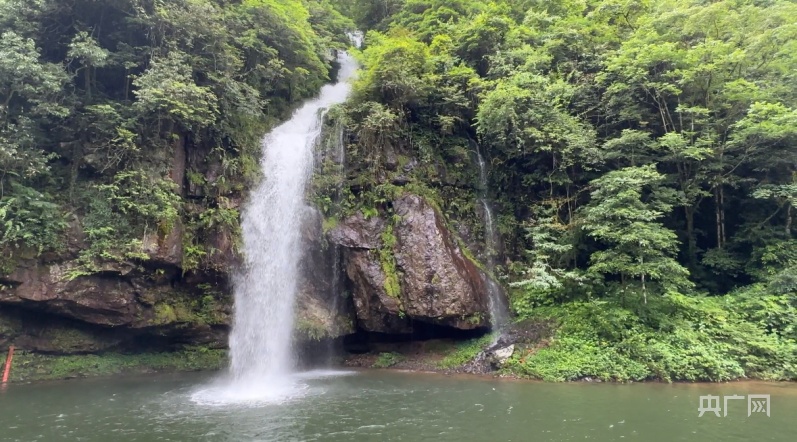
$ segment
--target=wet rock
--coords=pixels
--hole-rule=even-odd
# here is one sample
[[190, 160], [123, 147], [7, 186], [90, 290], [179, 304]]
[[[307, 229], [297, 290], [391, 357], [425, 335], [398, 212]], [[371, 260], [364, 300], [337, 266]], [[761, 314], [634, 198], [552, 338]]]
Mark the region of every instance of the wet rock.
[[229, 274], [240, 262], [240, 257], [236, 250], [235, 239], [232, 233], [225, 229], [220, 229], [210, 234], [207, 240], [210, 244], [211, 248], [217, 251], [205, 259], [204, 264], [208, 269], [221, 274]]
[[485, 283], [487, 275], [463, 253], [440, 214], [420, 196], [408, 194], [392, 202], [397, 218], [391, 227], [385, 219], [377, 217], [366, 219], [360, 214], [345, 219], [329, 233], [330, 241], [343, 247], [346, 274], [352, 289], [358, 324], [367, 331], [387, 333], [411, 333], [413, 320], [466, 330], [488, 326], [488, 295]]
[[341, 274], [342, 270], [340, 262], [339, 251], [325, 240], [322, 227], [323, 217], [316, 208], [307, 208], [301, 230], [304, 255], [300, 263], [297, 299], [296, 304], [296, 328], [298, 339], [315, 340], [326, 338], [333, 338], [354, 332], [354, 312], [351, 300], [344, 297]]
[[138, 269], [130, 263], [104, 263], [97, 273], [75, 277], [76, 263], [69, 261], [46, 265], [35, 261], [23, 261], [5, 279], [14, 283], [0, 285], [0, 344], [4, 345], [12, 343], [25, 350], [59, 354], [99, 352], [114, 347], [133, 349], [146, 348], [169, 348], [185, 344], [218, 347], [225, 344], [229, 322], [228, 299], [217, 299], [207, 293], [192, 293], [189, 286], [173, 287], [178, 270], [162, 269], [157, 272], [151, 269]]
[[386, 226], [385, 220], [379, 217], [372, 217], [367, 219], [359, 212], [339, 224], [328, 233], [328, 237], [331, 242], [346, 248], [359, 249], [376, 249], [380, 247], [381, 239], [380, 235], [384, 230]]
[[489, 310], [488, 292], [484, 282], [487, 277], [470, 259], [466, 257], [445, 225], [442, 216], [420, 196], [408, 194], [393, 203], [395, 212], [401, 218], [395, 228], [396, 243], [395, 256], [398, 269], [401, 275], [402, 294], [407, 315], [414, 319], [461, 329], [470, 329], [488, 326]]
[[347, 250], [345, 254], [346, 272], [352, 283], [354, 304], [356, 311], [357, 323], [365, 330], [375, 332], [400, 334], [413, 332], [409, 319], [403, 311], [400, 298], [388, 295], [386, 288], [386, 276], [381, 266], [379, 257], [377, 252], [373, 250]]
[[493, 350], [492, 355], [494, 360], [499, 366], [502, 365], [513, 355], [515, 348], [514, 344], [510, 345], [510, 346]]
[[117, 268], [110, 265], [102, 270], [106, 272], [89, 276], [79, 276], [71, 280], [69, 273], [77, 265], [69, 262], [49, 265], [41, 265], [35, 262], [29, 262], [24, 266], [18, 266], [8, 279], [20, 282], [18, 286], [0, 290], [0, 303], [24, 307], [41, 309], [50, 313], [98, 325], [115, 326], [133, 323], [140, 310], [130, 283], [115, 276], [124, 274], [128, 271], [126, 267]]

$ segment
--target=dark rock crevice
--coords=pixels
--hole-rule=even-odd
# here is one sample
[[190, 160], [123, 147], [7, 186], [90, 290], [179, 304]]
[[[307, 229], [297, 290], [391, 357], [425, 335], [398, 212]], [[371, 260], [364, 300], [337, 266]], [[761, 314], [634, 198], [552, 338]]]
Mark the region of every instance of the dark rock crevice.
[[490, 332], [487, 328], [462, 329], [417, 321], [410, 321], [411, 333], [393, 333], [371, 332], [360, 328], [354, 333], [344, 337], [342, 349], [347, 353], [354, 354], [368, 353], [382, 349], [385, 345], [438, 340], [465, 341], [481, 337]]

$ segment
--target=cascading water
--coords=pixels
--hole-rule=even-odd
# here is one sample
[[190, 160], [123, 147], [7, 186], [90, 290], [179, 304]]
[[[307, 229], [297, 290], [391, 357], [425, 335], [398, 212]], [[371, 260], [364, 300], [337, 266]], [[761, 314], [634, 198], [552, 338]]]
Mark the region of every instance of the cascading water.
[[[355, 74], [358, 65], [350, 55], [342, 51], [337, 55], [340, 66], [337, 84], [323, 86], [318, 97], [307, 102], [292, 115], [291, 119], [273, 130], [263, 140], [262, 181], [251, 193], [242, 215], [243, 250], [245, 255], [244, 265], [234, 279], [234, 316], [230, 342], [231, 365], [230, 370], [231, 382], [211, 400], [221, 402], [238, 400], [277, 399], [292, 395], [296, 387], [290, 375], [294, 367], [292, 340], [294, 324], [294, 305], [297, 288], [299, 263], [302, 256], [300, 233], [303, 215], [308, 210], [303, 198], [314, 164], [313, 150], [320, 135], [324, 113], [331, 106], [345, 101], [352, 87], [347, 81]], [[359, 45], [360, 36], [353, 36], [353, 42]], [[202, 394], [200, 400], [207, 399], [208, 394]]]
[[[488, 187], [486, 162], [481, 154], [478, 143], [472, 141], [479, 166], [480, 188], [481, 196], [480, 194], [479, 201], [483, 208], [484, 213], [483, 218], [484, 218], [486, 261], [487, 268], [491, 272], [495, 271], [498, 242], [497, 233], [495, 229], [492, 209], [489, 203], [487, 192]], [[488, 291], [489, 306], [491, 318], [491, 323], [493, 330], [501, 330], [506, 323], [508, 318], [508, 308], [505, 303], [502, 290], [492, 278], [487, 278], [486, 284]]]

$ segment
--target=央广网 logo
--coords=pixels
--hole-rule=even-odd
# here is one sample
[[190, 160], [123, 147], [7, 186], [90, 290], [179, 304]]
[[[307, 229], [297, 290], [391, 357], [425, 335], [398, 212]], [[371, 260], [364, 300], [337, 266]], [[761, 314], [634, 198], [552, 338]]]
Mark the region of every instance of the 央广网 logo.
[[[721, 396], [708, 395], [700, 396], [699, 413], [698, 417], [702, 417], [707, 412], [713, 413], [720, 418], [720, 412], [723, 411], [722, 418], [728, 415], [728, 400], [742, 400], [746, 397], [742, 395], [727, 395], [722, 397], [722, 407], [720, 401]], [[768, 418], [770, 415], [770, 395], [756, 394], [749, 394], [747, 398], [748, 418], [753, 413], [765, 413]]]

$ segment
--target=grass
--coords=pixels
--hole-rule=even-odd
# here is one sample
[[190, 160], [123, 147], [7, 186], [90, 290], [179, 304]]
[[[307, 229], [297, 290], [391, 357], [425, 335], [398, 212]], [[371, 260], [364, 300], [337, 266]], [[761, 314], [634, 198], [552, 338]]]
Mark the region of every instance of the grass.
[[394, 352], [384, 352], [380, 353], [375, 362], [372, 364], [372, 368], [388, 368], [393, 366], [401, 362], [404, 358], [404, 356], [398, 353]]
[[452, 351], [443, 358], [438, 364], [439, 368], [450, 369], [460, 367], [470, 362], [488, 345], [492, 342], [493, 337], [492, 333], [478, 338], [469, 340], [457, 344]]
[[223, 368], [226, 363], [226, 351], [197, 347], [174, 352], [131, 354], [111, 353], [79, 355], [49, 355], [19, 352], [15, 356], [10, 378], [11, 382], [65, 379], [79, 377], [94, 377], [133, 373], [215, 370]]

